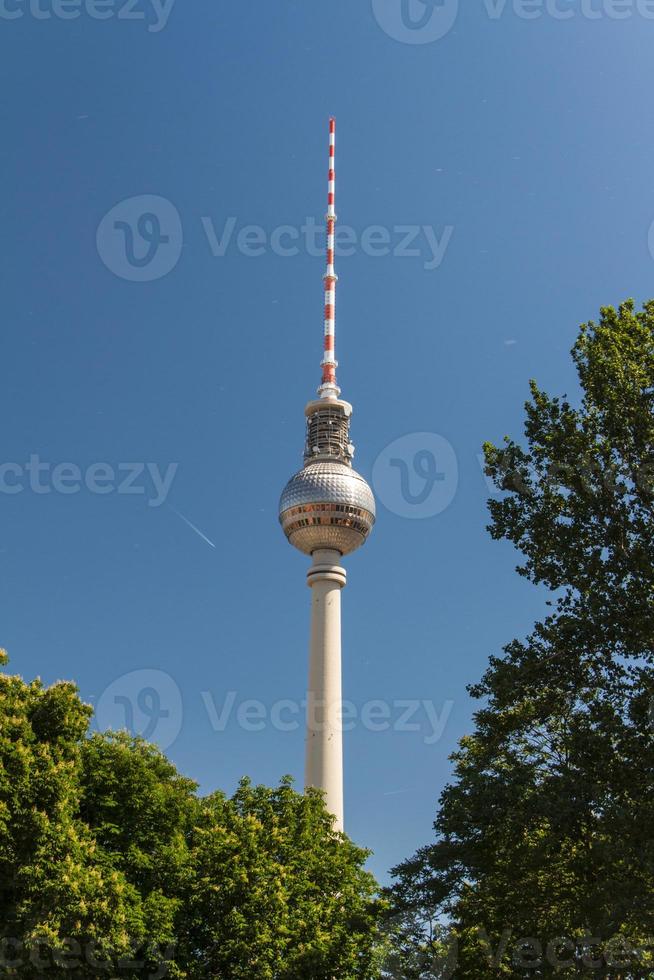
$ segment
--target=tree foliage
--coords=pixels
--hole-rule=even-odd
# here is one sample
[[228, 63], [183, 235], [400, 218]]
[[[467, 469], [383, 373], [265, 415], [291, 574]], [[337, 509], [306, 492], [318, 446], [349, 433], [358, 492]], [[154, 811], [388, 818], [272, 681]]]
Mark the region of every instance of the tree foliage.
[[0, 974], [19, 978], [160, 977], [266, 980], [331, 980], [373, 977], [376, 972], [376, 924], [381, 907], [374, 880], [363, 868], [367, 854], [334, 830], [319, 793], [298, 795], [286, 779], [276, 790], [253, 786], [245, 780], [231, 800], [219, 793], [202, 799], [192, 781], [181, 776], [157, 748], [126, 734], [88, 735], [91, 709], [82, 703], [73, 684], [58, 683], [50, 688], [0, 672]]
[[652, 713], [654, 680], [654, 301], [637, 313], [631, 300], [618, 309], [603, 308], [599, 322], [583, 324], [572, 352], [581, 388], [580, 400], [548, 396], [532, 381], [522, 446], [507, 437], [501, 446], [485, 445], [487, 472], [503, 495], [490, 501], [491, 536], [512, 542], [523, 557], [518, 573], [551, 593], [549, 614], [527, 638], [511, 642], [470, 692], [481, 701], [473, 733], [462, 740], [454, 756], [455, 780], [443, 792], [435, 825], [436, 840], [396, 870], [395, 914], [419, 914], [426, 909], [447, 923], [459, 953], [456, 972], [423, 974], [469, 978], [487, 975], [651, 977], [654, 971], [654, 736]]

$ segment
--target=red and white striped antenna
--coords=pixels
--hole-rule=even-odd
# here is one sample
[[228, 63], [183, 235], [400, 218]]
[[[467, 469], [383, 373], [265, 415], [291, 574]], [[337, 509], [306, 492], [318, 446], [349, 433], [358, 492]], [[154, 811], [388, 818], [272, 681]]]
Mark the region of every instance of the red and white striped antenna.
[[335, 270], [335, 226], [337, 218], [335, 207], [336, 184], [335, 175], [336, 120], [330, 117], [329, 127], [328, 209], [326, 217], [327, 227], [327, 268], [324, 275], [325, 297], [324, 352], [322, 363], [322, 382], [319, 392], [321, 398], [339, 398], [340, 392], [336, 380], [336, 369], [339, 363], [336, 361], [335, 338], [336, 286], [338, 279]]

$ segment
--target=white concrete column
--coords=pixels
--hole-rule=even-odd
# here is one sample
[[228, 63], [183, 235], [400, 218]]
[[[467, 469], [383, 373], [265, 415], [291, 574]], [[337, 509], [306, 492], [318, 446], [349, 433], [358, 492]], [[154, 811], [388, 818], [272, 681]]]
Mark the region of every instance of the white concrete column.
[[342, 689], [341, 668], [341, 591], [346, 583], [346, 572], [339, 564], [341, 557], [339, 552], [331, 550], [320, 550], [313, 553], [313, 563], [307, 578], [312, 594], [309, 684], [307, 699], [307, 725], [305, 786], [324, 790], [327, 809], [336, 817], [335, 826], [341, 832], [344, 826], [343, 799]]

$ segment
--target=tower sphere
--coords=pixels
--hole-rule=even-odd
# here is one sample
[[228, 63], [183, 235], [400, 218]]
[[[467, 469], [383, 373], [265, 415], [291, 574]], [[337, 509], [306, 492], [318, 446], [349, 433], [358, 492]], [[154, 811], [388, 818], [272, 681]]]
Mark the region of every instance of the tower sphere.
[[322, 549], [333, 549], [346, 556], [364, 543], [375, 523], [375, 503], [372, 491], [364, 478], [347, 463], [336, 460], [309, 461], [303, 469], [293, 476], [283, 491], [280, 502], [280, 522], [289, 542], [307, 555]]

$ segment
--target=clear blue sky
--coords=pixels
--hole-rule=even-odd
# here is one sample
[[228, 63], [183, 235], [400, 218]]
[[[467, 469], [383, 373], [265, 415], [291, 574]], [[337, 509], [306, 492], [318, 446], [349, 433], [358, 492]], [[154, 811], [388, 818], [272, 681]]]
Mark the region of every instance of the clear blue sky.
[[[514, 574], [515, 554], [485, 533], [487, 490], [477, 458], [483, 440], [521, 434], [522, 407], [532, 375], [549, 391], [576, 392], [568, 353], [579, 322], [595, 316], [600, 305], [654, 296], [654, 263], [647, 241], [654, 214], [654, 24], [646, 3], [615, 7], [605, 0], [561, 0], [548, 8], [465, 0], [459, 9], [398, 0], [227, 2], [178, 0], [165, 14], [149, 0], [52, 7], [53, 0], [2, 0], [0, 15], [2, 110], [2, 463], [3, 487], [22, 485], [21, 493], [0, 493], [1, 644], [9, 649], [12, 669], [28, 677], [74, 678], [86, 699], [103, 704], [103, 717], [168, 711], [154, 732], [173, 758], [205, 790], [232, 790], [241, 774], [266, 783], [302, 771], [303, 731], [249, 731], [234, 718], [243, 701], [302, 700], [305, 684], [309, 602], [305, 560], [286, 545], [277, 523], [278, 493], [301, 459], [304, 403], [316, 392], [322, 328], [322, 259], [307, 252], [285, 257], [267, 243], [256, 258], [236, 242], [244, 226], [300, 228], [307, 216], [324, 219], [327, 116], [338, 116], [339, 221], [357, 231], [381, 224], [397, 252], [401, 226], [426, 226], [447, 247], [436, 269], [423, 231], [414, 244], [419, 256], [374, 255], [360, 246], [339, 259], [338, 343], [344, 396], [353, 401], [357, 466], [370, 480], [375, 460], [396, 440], [412, 465], [425, 431], [446, 439], [458, 460], [458, 487], [449, 507], [437, 516], [411, 520], [393, 502], [401, 468], [386, 466], [377, 528], [365, 549], [351, 558], [344, 602], [345, 694], [359, 709], [372, 698], [388, 702], [397, 723], [401, 699], [453, 704], [441, 739], [426, 745], [432, 726], [419, 714], [420, 731], [369, 732], [361, 723], [346, 737], [347, 823], [352, 837], [375, 850], [372, 867], [380, 875], [431, 837], [436, 800], [450, 773], [449, 754], [472, 721], [465, 685], [479, 678], [489, 655], [526, 631], [543, 610], [543, 597]], [[54, 466], [69, 462], [94, 486], [115, 491], [127, 475], [121, 463], [179, 464], [161, 507], [151, 479], [133, 472], [135, 493], [53, 492]], [[223, 732], [212, 726], [207, 704], [220, 714], [229, 691], [236, 694]], [[230, 217], [234, 237], [214, 256], [208, 231], [219, 239]], [[440, 493], [452, 491], [452, 459], [442, 455]], [[23, 467], [35, 455], [50, 468], [30, 477]], [[75, 489], [75, 468], [57, 472], [58, 484]]]

